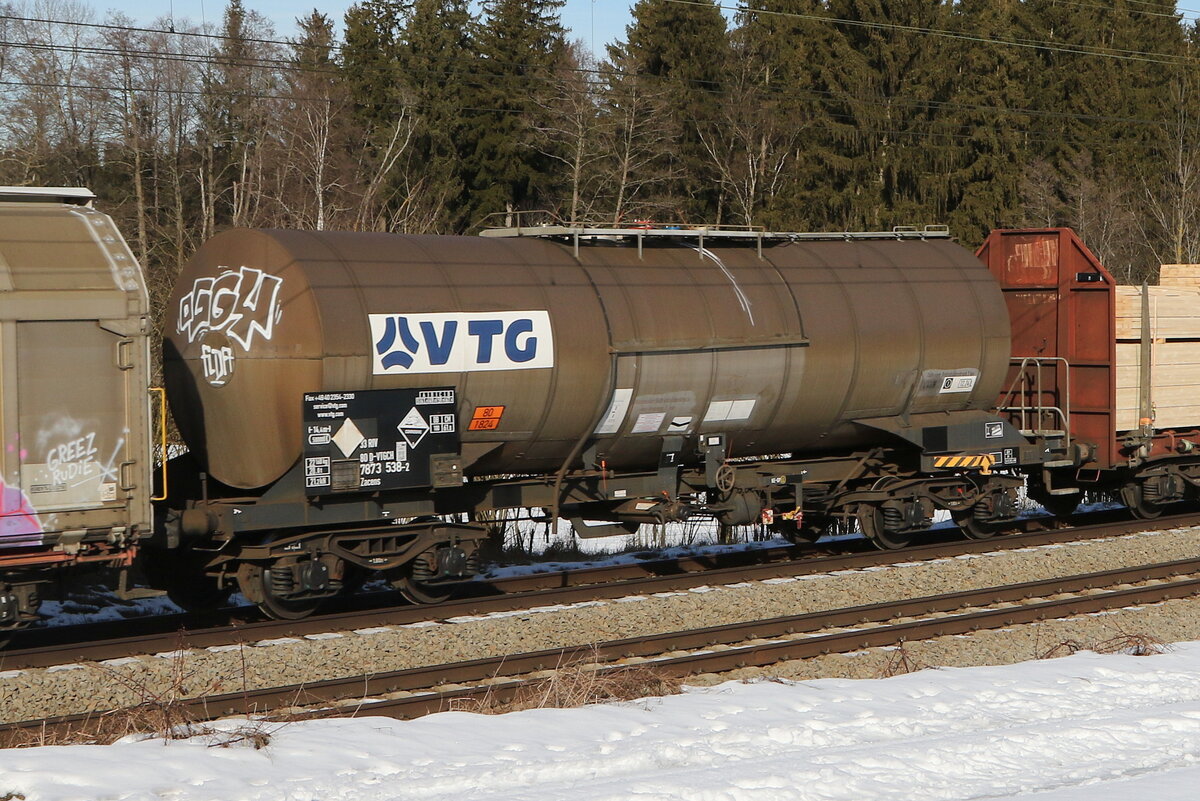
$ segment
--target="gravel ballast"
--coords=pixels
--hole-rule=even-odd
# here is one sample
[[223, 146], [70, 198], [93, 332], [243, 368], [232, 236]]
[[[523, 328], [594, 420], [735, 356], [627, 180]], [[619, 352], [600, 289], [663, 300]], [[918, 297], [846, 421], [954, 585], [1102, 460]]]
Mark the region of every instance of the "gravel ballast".
[[[801, 577], [698, 588], [692, 590], [380, 628], [190, 650], [175, 653], [34, 670], [4, 671], [0, 656], [0, 721], [14, 721], [122, 707], [167, 694], [191, 697], [271, 687], [596, 642], [1038, 580], [1193, 557], [1200, 549], [1200, 529], [1188, 528], [1087, 541]], [[1155, 619], [1147, 632], [1162, 639], [1200, 639], [1200, 618], [1191, 598], [1147, 608], [1180, 620]], [[1006, 634], [986, 633], [942, 640], [998, 639], [971, 664], [1013, 661], [1040, 656], [1035, 643], [1001, 644]], [[818, 671], [828, 662], [831, 672], [812, 675], [847, 675], [831, 665], [858, 664], [866, 675], [880, 675], [878, 657], [828, 657], [796, 663]], [[905, 646], [921, 664], [958, 664], [940, 661], [937, 640]], [[1087, 636], [1054, 638], [1046, 633], [1046, 649], [1063, 640], [1089, 641]], [[772, 668], [758, 674], [785, 675]], [[1094, 616], [1108, 624], [1110, 616]], [[1020, 628], [1054, 625], [1048, 622]]]

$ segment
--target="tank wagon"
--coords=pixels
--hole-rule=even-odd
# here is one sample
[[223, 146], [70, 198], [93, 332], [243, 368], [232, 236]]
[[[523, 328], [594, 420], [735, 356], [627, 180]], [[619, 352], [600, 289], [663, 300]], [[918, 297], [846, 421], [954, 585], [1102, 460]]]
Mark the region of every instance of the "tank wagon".
[[854, 519], [881, 548], [901, 547], [941, 509], [949, 510], [971, 536], [985, 537], [1016, 514], [1017, 471], [1078, 459], [1065, 438], [1025, 434], [992, 410], [1010, 369], [1010, 323], [1001, 289], [981, 263], [940, 229], [835, 235], [781, 234], [711, 229], [538, 227], [487, 231], [482, 237], [250, 230], [227, 231], [206, 243], [182, 272], [168, 312], [164, 357], [167, 387], [176, 421], [195, 458], [191, 472], [176, 470], [161, 547], [182, 548], [191, 563], [279, 616], [302, 614], [364, 572], [377, 570], [417, 601], [434, 601], [472, 570], [488, 517], [500, 509], [527, 509], [546, 519], [568, 518], [579, 536], [611, 535], [647, 523], [709, 516], [728, 526], [763, 520], [794, 539], [815, 539], [834, 519]]
[[187, 604], [207, 604], [236, 587], [271, 616], [298, 617], [369, 575], [381, 576], [419, 603], [437, 602], [474, 571], [488, 522], [500, 514], [569, 521], [579, 536], [609, 536], [641, 525], [703, 517], [727, 526], [759, 522], [796, 541], [814, 540], [835, 522], [857, 525], [880, 548], [900, 548], [946, 509], [969, 537], [990, 537], [1014, 517], [1019, 486], [1057, 515], [1072, 511], [1085, 488], [1118, 491], [1137, 516], [1154, 517], [1169, 503], [1195, 498], [1200, 481], [1200, 424], [1156, 427], [1153, 403], [1144, 392], [1136, 423], [1116, 395], [1117, 333], [1114, 280], [1069, 229], [995, 231], [974, 257], [940, 229], [828, 235], [706, 229], [550, 226], [498, 229], [476, 238], [234, 229], [209, 240], [183, 270], [165, 315], [165, 391], [190, 452], [155, 468], [154, 445], [165, 447], [165, 426], [149, 383], [148, 307], [142, 274], [111, 220], [93, 208], [88, 190], [0, 188], [0, 499], [0, 634], [33, 621], [44, 593], [89, 564], [127, 570], [137, 559], [154, 583]]

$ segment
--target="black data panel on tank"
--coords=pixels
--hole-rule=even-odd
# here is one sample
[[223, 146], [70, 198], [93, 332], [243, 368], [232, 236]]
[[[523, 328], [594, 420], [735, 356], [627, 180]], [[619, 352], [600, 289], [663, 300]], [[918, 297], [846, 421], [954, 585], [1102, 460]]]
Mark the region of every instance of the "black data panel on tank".
[[459, 453], [454, 387], [426, 389], [399, 389], [305, 394], [303, 401], [304, 437], [304, 468], [306, 495], [315, 496], [346, 492], [377, 491], [432, 486], [431, 456]]

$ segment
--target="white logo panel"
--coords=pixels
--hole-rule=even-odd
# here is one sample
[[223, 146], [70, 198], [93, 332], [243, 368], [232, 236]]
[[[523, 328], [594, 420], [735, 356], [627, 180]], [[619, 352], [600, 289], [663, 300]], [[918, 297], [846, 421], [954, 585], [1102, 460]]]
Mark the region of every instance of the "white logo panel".
[[939, 394], [970, 392], [974, 389], [978, 377], [974, 375], [952, 375], [943, 378], [939, 390]]
[[462, 372], [548, 368], [554, 366], [554, 347], [549, 315], [545, 310], [530, 311], [397, 314], [370, 314], [369, 319], [372, 339], [373, 373], [379, 375]]

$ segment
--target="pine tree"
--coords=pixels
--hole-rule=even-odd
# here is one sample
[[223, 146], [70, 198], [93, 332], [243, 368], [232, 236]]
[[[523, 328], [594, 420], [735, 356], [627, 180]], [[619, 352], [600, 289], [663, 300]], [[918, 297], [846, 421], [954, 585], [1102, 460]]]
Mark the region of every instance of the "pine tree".
[[1111, 6], [1071, 3], [1060, 0], [1028, 0], [1029, 38], [1049, 43], [1038, 50], [1039, 78], [1035, 86], [1035, 106], [1041, 114], [1054, 116], [1062, 122], [1045, 126], [1045, 133], [1031, 142], [1037, 168], [1046, 173], [1056, 202], [1055, 221], [1075, 228], [1110, 269], [1127, 276], [1146, 274], [1152, 257], [1144, 245], [1146, 189], [1161, 181], [1170, 125], [1176, 111], [1168, 86], [1181, 66], [1185, 39], [1172, 3], [1116, 3]]
[[338, 162], [345, 145], [345, 100], [338, 91], [338, 78], [335, 48], [334, 22], [328, 17], [314, 10], [310, 15], [297, 20], [301, 35], [292, 41], [289, 69], [286, 75], [290, 105], [284, 120], [284, 147], [276, 200], [279, 206], [288, 212], [286, 224], [323, 230], [331, 226], [330, 197], [339, 181]]
[[[358, 191], [357, 216], [352, 224], [355, 228], [373, 230], [408, 230], [407, 216], [413, 196], [420, 197], [420, 186], [414, 187], [404, 167], [418, 122], [415, 115], [413, 93], [401, 68], [402, 33], [412, 6], [403, 0], [365, 0], [347, 10], [345, 40], [342, 50], [343, 81], [353, 108], [353, 118], [358, 134], [351, 143], [351, 156], [355, 163], [355, 184]], [[424, 230], [427, 220], [422, 220], [415, 228]]]
[[679, 139], [667, 171], [677, 176], [672, 182], [671, 197], [663, 199], [675, 206], [678, 217], [699, 222], [720, 222], [725, 210], [725, 197], [710, 147], [705, 144], [705, 136], [715, 136], [724, 104], [742, 102], [726, 93], [726, 80], [732, 59], [725, 20], [715, 2], [705, 0], [692, 4], [675, 3], [668, 0], [639, 0], [632, 10], [633, 21], [626, 29], [626, 40], [609, 48], [610, 61], [624, 64], [640, 78], [649, 78], [673, 98], [669, 107]]
[[426, 211], [432, 231], [450, 232], [461, 226], [458, 215], [467, 202], [465, 193], [468, 176], [464, 175], [467, 103], [476, 65], [469, 34], [473, 21], [466, 0], [416, 0], [402, 34], [402, 45], [399, 49], [399, 68], [412, 92], [419, 119], [412, 147], [413, 173], [419, 173], [422, 201], [429, 207]]
[[504, 213], [506, 223], [513, 223], [512, 212], [535, 208], [544, 202], [546, 191], [552, 180], [553, 163], [533, 145], [537, 104], [535, 95], [545, 92], [566, 49], [564, 33], [558, 14], [564, 0], [486, 0], [483, 19], [476, 27], [474, 42], [481, 59], [469, 98], [473, 110], [465, 126], [465, 141], [470, 146], [466, 156], [469, 194], [460, 219], [468, 227], [478, 224], [485, 215]]
[[1144, 274], [1152, 274], [1160, 263], [1190, 263], [1200, 257], [1200, 68], [1196, 23], [1184, 27], [1173, 3], [1157, 2], [1130, 6], [1130, 21], [1137, 24], [1130, 32], [1137, 51], [1155, 54], [1146, 61], [1135, 62], [1126, 82], [1131, 114], [1155, 120], [1155, 124], [1139, 124], [1138, 147], [1127, 156], [1133, 161], [1130, 179], [1138, 190], [1139, 210], [1146, 216], [1141, 226], [1146, 233], [1146, 252], [1137, 265]]
[[740, 68], [734, 74], [746, 75], [745, 87], [731, 92], [739, 101], [723, 104], [745, 121], [747, 132], [755, 134], [742, 145], [752, 163], [756, 164], [762, 177], [760, 211], [755, 221], [778, 230], [803, 230], [827, 226], [829, 220], [828, 197], [829, 163], [834, 157], [827, 76], [824, 71], [832, 68], [839, 30], [828, 20], [821, 0], [764, 0], [754, 4], [755, 11], [742, 10], [733, 37], [734, 57]]
[[830, 206], [845, 227], [883, 229], [896, 225], [930, 221], [937, 204], [930, 202], [931, 182], [939, 156], [935, 151], [947, 141], [936, 137], [933, 122], [938, 106], [948, 95], [950, 78], [943, 38], [927, 35], [905, 28], [946, 29], [950, 7], [941, 0], [830, 0], [830, 14], [833, 18], [867, 22], [867, 26], [845, 25], [832, 61], [838, 68], [825, 70], [833, 97], [832, 104], [836, 123], [835, 148], [839, 156], [831, 169], [831, 180], [838, 193], [830, 198]]
[[606, 152], [603, 137], [596, 78], [597, 63], [580, 40], [568, 46], [545, 92], [537, 95], [534, 147], [553, 163], [551, 182], [547, 189], [551, 207], [559, 218], [572, 221], [595, 220]]
[[674, 157], [679, 139], [679, 120], [672, 112], [676, 100], [670, 87], [648, 76], [639, 75], [631, 58], [620, 49], [612, 51], [613, 61], [602, 63], [599, 69], [601, 88], [598, 94], [598, 136], [600, 147], [598, 206], [614, 224], [640, 219], [674, 219], [678, 217], [675, 205], [669, 202], [678, 176]]
[[218, 225], [253, 225], [262, 199], [260, 166], [256, 151], [270, 134], [270, 126], [265, 122], [269, 108], [261, 99], [276, 93], [276, 80], [273, 72], [261, 68], [261, 62], [277, 55], [265, 42], [273, 35], [265, 19], [255, 12], [247, 11], [240, 0], [230, 0], [224, 14], [220, 44], [213, 56], [211, 65], [203, 76], [198, 138], [203, 151], [204, 165], [201, 171], [203, 220], [203, 232], [207, 236], [214, 234]]
[[[937, 219], [948, 222], [952, 232], [972, 246], [979, 244], [992, 228], [1017, 225], [1021, 222], [1021, 179], [1027, 156], [1027, 143], [1031, 119], [1026, 109], [1030, 102], [1026, 89], [1030, 77], [1027, 54], [1013, 46], [958, 40], [949, 47], [956, 70], [948, 105], [936, 116], [937, 134], [951, 139], [940, 151], [948, 156], [935, 175], [942, 189], [937, 206], [942, 213]], [[985, 40], [1012, 41], [1020, 28], [1021, 7], [1017, 0], [962, 0], [954, 7], [954, 29]]]
[[399, 47], [400, 35], [410, 4], [391, 0], [363, 0], [363, 2], [350, 6], [345, 15], [345, 35], [342, 50], [342, 79], [353, 105], [355, 117], [365, 126], [386, 127], [386, 123], [396, 112], [396, 107], [403, 95], [399, 71]]

